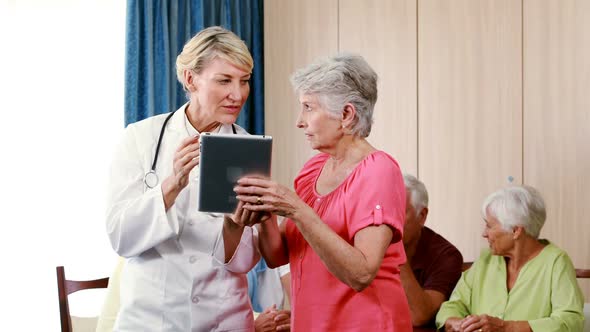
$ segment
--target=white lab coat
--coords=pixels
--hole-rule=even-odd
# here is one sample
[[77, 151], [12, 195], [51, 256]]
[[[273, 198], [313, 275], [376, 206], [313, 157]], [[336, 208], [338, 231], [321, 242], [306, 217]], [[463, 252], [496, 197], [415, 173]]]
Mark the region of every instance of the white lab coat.
[[[153, 189], [147, 188], [143, 181], [144, 176], [151, 168], [160, 131], [167, 114], [152, 117], [128, 126], [113, 162], [109, 184], [106, 228], [112, 246], [119, 255], [129, 258], [121, 276], [120, 309], [114, 331], [254, 331], [252, 312], [247, 291], [246, 273], [258, 262], [258, 235], [254, 228], [246, 227], [235, 253], [229, 263], [224, 264], [224, 249], [222, 233], [223, 215], [197, 212], [199, 166], [190, 173], [188, 186], [180, 193], [173, 206], [166, 213], [160, 184], [172, 171], [173, 156], [181, 141], [197, 131], [189, 124], [184, 111], [186, 105], [178, 110], [168, 122], [163, 138], [156, 167], [160, 183]], [[232, 133], [232, 125], [223, 125], [219, 133]], [[238, 134], [246, 134], [245, 130], [236, 125]]]

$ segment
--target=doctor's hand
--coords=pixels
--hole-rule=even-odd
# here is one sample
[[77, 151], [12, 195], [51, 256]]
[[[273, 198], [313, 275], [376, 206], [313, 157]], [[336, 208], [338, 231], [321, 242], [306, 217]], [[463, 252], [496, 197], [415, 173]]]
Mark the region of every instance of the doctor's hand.
[[192, 136], [183, 140], [175, 152], [173, 162], [173, 173], [163, 181], [161, 185], [166, 211], [173, 205], [178, 194], [188, 185], [190, 172], [195, 166], [199, 164], [200, 148], [199, 136]]
[[239, 201], [235, 212], [230, 215], [225, 215], [232, 221], [237, 225], [241, 227], [248, 226], [253, 226], [257, 224], [267, 220], [271, 217], [270, 213], [264, 211], [260, 212], [252, 211], [244, 209], [245, 202]]
[[229, 262], [237, 249], [246, 226], [250, 226], [258, 222], [263, 214], [249, 211], [243, 209], [244, 203], [239, 201], [235, 213], [231, 214], [225, 214], [222, 233], [224, 241], [225, 264]]
[[238, 194], [237, 198], [245, 203], [244, 209], [257, 212], [263, 211], [292, 218], [298, 213], [310, 207], [299, 198], [297, 194], [291, 190], [269, 179], [257, 177], [244, 177], [238, 180], [238, 184], [233, 190]]

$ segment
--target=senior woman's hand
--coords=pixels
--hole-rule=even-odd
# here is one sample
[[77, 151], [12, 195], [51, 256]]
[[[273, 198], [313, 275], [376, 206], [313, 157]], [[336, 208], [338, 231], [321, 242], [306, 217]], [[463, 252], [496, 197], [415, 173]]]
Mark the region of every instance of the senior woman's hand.
[[460, 327], [460, 331], [465, 332], [502, 332], [507, 331], [507, 325], [505, 321], [499, 318], [484, 314], [482, 315], [470, 315], [464, 318], [461, 322]]
[[461, 326], [463, 319], [462, 319], [458, 317], [451, 317], [445, 322], [444, 329], [445, 332], [458, 332], [462, 331]]
[[275, 321], [275, 318], [277, 314], [276, 305], [271, 305], [273, 306], [269, 307], [262, 312], [258, 316], [255, 320], [255, 332], [272, 332], [276, 331], [277, 325]]
[[292, 217], [301, 210], [308, 207], [298, 196], [296, 193], [281, 185], [269, 179], [256, 177], [244, 177], [238, 180], [238, 185], [233, 189], [237, 194], [237, 199], [245, 203], [244, 209], [252, 211], [264, 211], [283, 216]]
[[290, 310], [281, 310], [277, 312], [277, 314], [274, 319], [277, 325], [276, 331], [290, 331], [290, 320], [291, 314]]

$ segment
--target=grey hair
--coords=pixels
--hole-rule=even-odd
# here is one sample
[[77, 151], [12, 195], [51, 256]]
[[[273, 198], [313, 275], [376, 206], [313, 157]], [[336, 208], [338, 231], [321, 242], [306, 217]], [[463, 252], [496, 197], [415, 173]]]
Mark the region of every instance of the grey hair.
[[296, 94], [303, 95], [316, 95], [324, 107], [338, 118], [343, 113], [344, 107], [348, 102], [356, 108], [356, 118], [351, 127], [351, 134], [366, 138], [370, 133], [373, 121], [373, 112], [377, 99], [377, 75], [364, 58], [358, 55], [341, 54], [335, 56], [322, 59], [304, 68], [298, 70], [291, 76], [291, 82]]
[[524, 185], [520, 186], [512, 186], [501, 189], [489, 195], [484, 201], [482, 205], [482, 213], [485, 218], [488, 212], [497, 218], [505, 230], [511, 230], [516, 226], [522, 226], [527, 234], [537, 239], [546, 219], [546, 211], [544, 199], [536, 189], [529, 186]]
[[407, 173], [403, 175], [406, 191], [410, 193], [409, 199], [417, 214], [424, 208], [427, 208], [429, 199], [427, 190], [424, 184], [414, 176]]

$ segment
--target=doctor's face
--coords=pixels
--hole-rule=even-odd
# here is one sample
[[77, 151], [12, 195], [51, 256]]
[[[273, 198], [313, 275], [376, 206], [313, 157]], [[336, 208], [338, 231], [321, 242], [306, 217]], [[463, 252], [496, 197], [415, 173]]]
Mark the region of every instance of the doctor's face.
[[300, 98], [301, 109], [297, 121], [297, 127], [303, 129], [306, 137], [312, 149], [326, 152], [334, 148], [343, 136], [342, 120], [332, 113], [329, 112], [322, 104], [317, 96], [313, 95], [308, 95], [302, 94]]
[[190, 92], [191, 103], [196, 103], [198, 111], [198, 117], [209, 121], [230, 124], [235, 122], [244, 104], [248, 97], [250, 90], [249, 82], [251, 74], [243, 68], [239, 67], [224, 59], [218, 58], [214, 58], [199, 74], [195, 74], [193, 80], [194, 91]]

